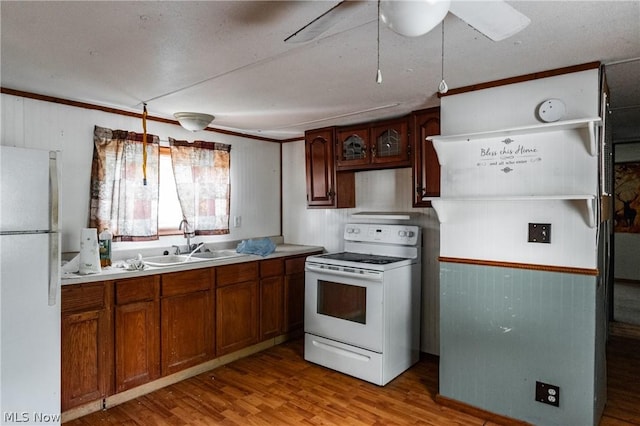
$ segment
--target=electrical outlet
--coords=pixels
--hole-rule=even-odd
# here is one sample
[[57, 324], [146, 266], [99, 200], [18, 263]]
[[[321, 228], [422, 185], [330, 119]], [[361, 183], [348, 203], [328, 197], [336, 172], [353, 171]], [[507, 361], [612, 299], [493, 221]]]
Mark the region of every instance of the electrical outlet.
[[551, 243], [551, 224], [535, 223], [528, 223], [528, 242], [541, 243]]
[[536, 401], [554, 406], [559, 408], [560, 390], [559, 386], [552, 385], [542, 382], [536, 381], [536, 393], [535, 397]]

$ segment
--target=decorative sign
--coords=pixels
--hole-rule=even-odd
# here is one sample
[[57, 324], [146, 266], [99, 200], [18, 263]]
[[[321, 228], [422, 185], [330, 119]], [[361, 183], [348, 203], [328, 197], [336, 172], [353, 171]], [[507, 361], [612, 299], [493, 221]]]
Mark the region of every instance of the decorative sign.
[[626, 233], [640, 233], [640, 215], [637, 214], [640, 210], [640, 162], [615, 163], [615, 212], [614, 222], [615, 232]]
[[495, 144], [491, 145], [484, 145], [479, 148], [479, 159], [477, 163], [477, 167], [498, 167], [503, 173], [509, 173], [515, 170], [515, 167], [520, 167], [528, 164], [541, 162], [542, 158], [538, 147], [534, 145], [525, 145], [507, 137]]

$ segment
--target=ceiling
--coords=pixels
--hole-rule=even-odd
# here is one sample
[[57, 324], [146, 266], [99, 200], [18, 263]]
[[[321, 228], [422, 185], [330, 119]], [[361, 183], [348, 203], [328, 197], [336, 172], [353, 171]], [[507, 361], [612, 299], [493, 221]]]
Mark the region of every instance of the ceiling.
[[[146, 102], [149, 114], [170, 119], [175, 111], [196, 111], [216, 115], [213, 127], [276, 139], [289, 139], [301, 136], [306, 129], [349, 124], [399, 116], [411, 111], [440, 104], [435, 92], [441, 79], [441, 27], [417, 38], [404, 38], [382, 25], [380, 31], [380, 67], [384, 81], [377, 85], [377, 2], [357, 0], [348, 4], [341, 20], [319, 37], [306, 43], [283, 43], [285, 38], [338, 2], [334, 1], [15, 1], [1, 1], [1, 87], [138, 112]], [[445, 19], [444, 78], [452, 88], [595, 61], [605, 63], [611, 94], [615, 139], [640, 138], [640, 1], [513, 1], [509, 3], [533, 21], [521, 32], [501, 42], [493, 42], [450, 13]]]

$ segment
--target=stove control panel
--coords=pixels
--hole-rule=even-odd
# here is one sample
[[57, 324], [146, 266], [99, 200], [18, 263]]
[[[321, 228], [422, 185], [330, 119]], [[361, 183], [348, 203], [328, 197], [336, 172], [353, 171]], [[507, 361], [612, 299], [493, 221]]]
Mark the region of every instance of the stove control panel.
[[413, 246], [418, 244], [419, 240], [419, 227], [411, 225], [368, 224], [346, 224], [344, 234], [344, 239], [350, 241], [374, 242], [381, 243], [408, 245]]

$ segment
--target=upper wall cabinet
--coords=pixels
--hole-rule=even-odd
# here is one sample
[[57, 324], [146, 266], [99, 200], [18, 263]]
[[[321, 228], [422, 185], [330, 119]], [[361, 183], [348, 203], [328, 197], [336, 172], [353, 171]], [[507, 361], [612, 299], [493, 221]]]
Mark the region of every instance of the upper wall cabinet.
[[414, 186], [413, 207], [431, 207], [431, 201], [423, 197], [440, 197], [440, 167], [435, 149], [431, 140], [427, 140], [427, 137], [440, 134], [440, 108], [436, 107], [418, 111], [412, 113], [410, 119], [412, 142], [415, 151], [412, 171]]
[[348, 170], [360, 168], [368, 168], [370, 161], [370, 135], [368, 125], [363, 126], [340, 128], [336, 130], [336, 168], [339, 170]]
[[335, 129], [331, 127], [309, 131], [305, 133], [305, 147], [307, 194], [307, 207], [312, 208], [355, 208], [355, 177], [354, 172], [337, 172], [335, 167], [334, 154]]
[[382, 168], [411, 167], [411, 145], [409, 141], [409, 121], [407, 116], [399, 119], [364, 124], [357, 126], [343, 127], [336, 129], [336, 167], [337, 171], [358, 170], [368, 170]]
[[390, 167], [411, 167], [411, 146], [409, 142], [409, 133], [408, 118], [406, 117], [401, 119], [388, 121], [374, 124], [371, 128], [372, 152], [371, 163], [385, 168]]

